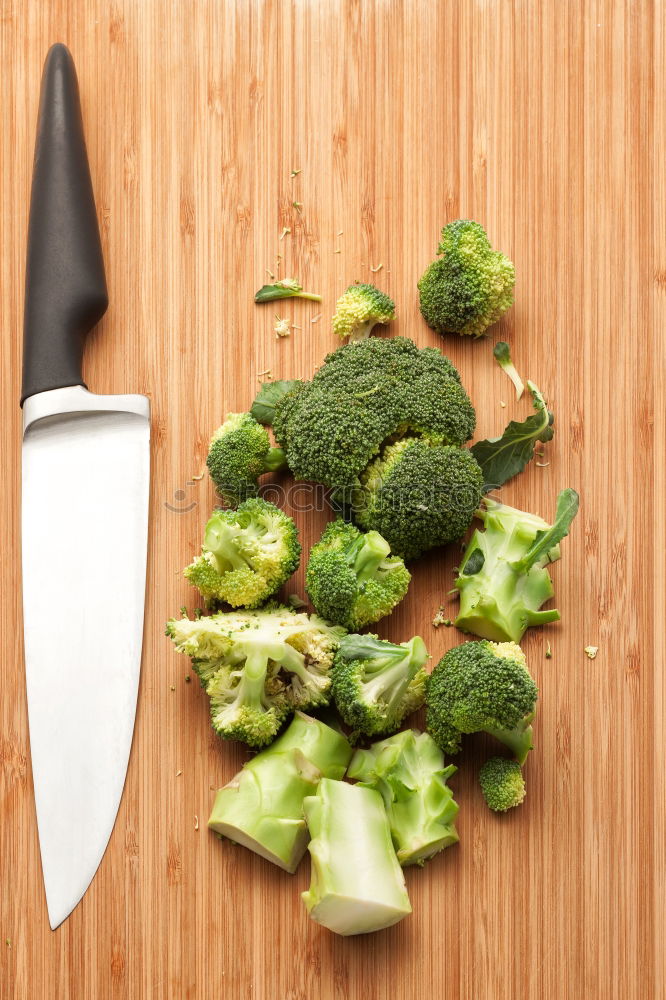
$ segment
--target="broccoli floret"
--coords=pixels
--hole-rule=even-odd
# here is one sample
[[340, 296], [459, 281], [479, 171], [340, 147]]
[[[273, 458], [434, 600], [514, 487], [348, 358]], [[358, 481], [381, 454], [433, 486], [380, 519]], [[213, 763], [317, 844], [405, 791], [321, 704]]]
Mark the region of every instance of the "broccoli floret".
[[273, 426], [277, 441], [285, 449], [289, 466], [296, 477], [333, 487], [354, 489], [358, 487], [360, 475], [385, 444], [409, 433], [435, 443], [461, 445], [471, 437], [475, 424], [475, 413], [454, 367], [436, 348], [418, 348], [410, 339], [399, 338], [373, 338], [340, 347], [328, 357], [310, 382], [300, 384], [277, 401]]
[[521, 804], [526, 796], [525, 784], [520, 765], [518, 761], [507, 758], [495, 757], [487, 761], [480, 770], [479, 777], [482, 793], [487, 804], [493, 811], [503, 812]]
[[454, 624], [460, 629], [490, 640], [519, 642], [528, 627], [557, 621], [561, 618], [557, 609], [540, 610], [545, 601], [553, 596], [553, 586], [546, 565], [560, 558], [559, 543], [566, 535], [578, 509], [579, 499], [576, 491], [568, 489], [559, 494], [555, 521], [552, 526], [539, 517], [496, 502], [487, 497], [477, 515], [483, 520], [485, 530], [475, 530], [464, 554], [455, 585], [460, 594], [460, 610]]
[[523, 651], [514, 642], [496, 643], [483, 640], [467, 642], [450, 650], [437, 665], [428, 680], [426, 696], [427, 716], [427, 730], [444, 753], [453, 755], [459, 752], [463, 733], [487, 732], [511, 749], [519, 763], [523, 764], [532, 745], [532, 727], [537, 697], [537, 687], [528, 671]]
[[184, 571], [185, 577], [198, 588], [208, 603], [225, 602], [234, 607], [255, 608], [265, 602], [298, 568], [301, 549], [294, 521], [272, 504], [260, 498], [252, 498], [242, 503], [237, 510], [215, 511], [207, 523], [202, 552]]
[[516, 391], [516, 399], [520, 400], [524, 391], [525, 386], [511, 358], [509, 345], [505, 342], [501, 341], [495, 344], [493, 351], [493, 355], [496, 361], [512, 382]]
[[353, 525], [339, 519], [327, 526], [320, 540], [311, 550], [306, 576], [306, 589], [318, 613], [326, 619], [341, 625], [350, 630], [357, 630], [389, 614], [406, 594], [411, 577], [401, 558], [390, 556], [390, 547], [378, 532], [373, 531], [363, 534]]
[[230, 413], [223, 424], [213, 434], [207, 459], [209, 473], [221, 497], [228, 505], [233, 506], [257, 492], [258, 477], [266, 472], [275, 472], [285, 467], [286, 459], [282, 449], [271, 447], [268, 432], [248, 413]]
[[355, 493], [354, 518], [362, 528], [377, 530], [389, 543], [392, 551], [406, 559], [414, 558], [429, 548], [447, 543], [463, 535], [470, 523], [481, 499], [484, 482], [480, 467], [468, 450], [442, 445], [432, 445], [421, 439], [405, 438], [385, 448], [361, 477], [362, 490]]
[[500, 252], [493, 250], [484, 229], [479, 223], [469, 220], [457, 220], [444, 227], [437, 253], [444, 256], [430, 264], [418, 283], [421, 311], [427, 324], [441, 334], [454, 333], [478, 337], [512, 305], [515, 280], [515, 268], [511, 261]]
[[375, 790], [323, 777], [318, 786], [316, 795], [306, 797], [303, 804], [306, 820], [310, 831], [311, 879], [310, 889], [301, 894], [310, 917], [333, 932], [346, 936], [377, 931], [396, 923], [411, 912], [404, 876], [396, 856], [382, 798]]
[[343, 638], [336, 653], [332, 673], [332, 691], [336, 706], [344, 721], [358, 734], [369, 736], [387, 735], [397, 730], [405, 717], [420, 708], [424, 700], [427, 674], [424, 668], [428, 655], [424, 642], [418, 635], [408, 642], [397, 645], [372, 635], [348, 635]]
[[336, 304], [336, 312], [333, 318], [333, 332], [342, 338], [350, 338], [350, 342], [358, 342], [368, 338], [373, 327], [378, 324], [385, 324], [395, 319], [395, 304], [391, 298], [371, 284], [358, 283], [348, 287]]
[[295, 710], [305, 710], [329, 703], [331, 682], [330, 671], [336, 650], [345, 629], [331, 626], [316, 615], [309, 616], [281, 606], [269, 606], [256, 611], [219, 613], [191, 621], [188, 617], [168, 621], [166, 631], [178, 651], [190, 656], [195, 669], [211, 700], [212, 727], [224, 738], [241, 740], [253, 747], [264, 746], [274, 738], [285, 719]]
[[308, 795], [313, 795], [321, 778], [341, 779], [352, 754], [351, 747], [343, 735], [321, 722], [301, 713], [296, 713], [290, 725], [272, 745], [253, 757], [231, 781], [217, 792], [208, 824], [210, 829], [251, 850], [289, 872], [294, 872], [306, 850], [308, 833], [303, 814], [303, 800]]
[[457, 769], [452, 765], [445, 768], [443, 754], [429, 735], [410, 729], [398, 733], [381, 742], [373, 743], [368, 750], [358, 750], [352, 759], [347, 773], [348, 777], [362, 782], [364, 786], [376, 789], [383, 797], [398, 859], [401, 865], [422, 864], [441, 850], [457, 842], [459, 838], [454, 824], [458, 811], [451, 789], [446, 784], [447, 780]]

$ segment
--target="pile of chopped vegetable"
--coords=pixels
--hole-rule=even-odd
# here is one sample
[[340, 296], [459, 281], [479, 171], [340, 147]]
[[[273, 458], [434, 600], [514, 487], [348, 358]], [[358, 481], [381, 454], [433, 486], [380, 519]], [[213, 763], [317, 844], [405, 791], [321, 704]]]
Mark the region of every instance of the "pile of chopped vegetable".
[[[214, 833], [292, 874], [309, 850], [312, 882], [302, 898], [309, 917], [340, 936], [368, 933], [390, 926], [412, 913], [403, 868], [423, 865], [459, 840], [455, 823], [459, 808], [449, 783], [457, 768], [445, 759], [458, 756], [474, 733], [497, 744], [504, 756], [490, 756], [479, 770], [480, 797], [496, 815], [518, 807], [527, 796], [523, 769], [533, 747], [538, 688], [519, 643], [527, 629], [560, 620], [559, 611], [542, 607], [555, 593], [547, 566], [556, 560], [578, 510], [579, 496], [572, 488], [560, 491], [553, 522], [499, 502], [487, 495], [521, 472], [554, 433], [554, 417], [535, 382], [525, 380], [535, 411], [522, 420], [511, 420], [500, 435], [471, 444], [477, 416], [457, 370], [436, 346], [420, 348], [407, 337], [371, 337], [372, 329], [396, 319], [394, 300], [374, 285], [356, 282], [340, 296], [332, 321], [333, 335], [348, 341], [328, 354], [310, 379], [267, 380], [245, 413], [230, 413], [212, 435], [207, 465], [222, 505], [208, 517], [201, 547], [183, 571], [207, 609], [169, 620], [165, 629], [176, 650], [188, 656], [206, 694], [214, 732], [259, 751], [216, 793], [208, 825]], [[515, 274], [511, 260], [493, 249], [481, 225], [459, 219], [444, 227], [438, 253], [418, 283], [421, 312], [436, 332], [479, 337], [512, 305]], [[471, 533], [456, 572], [457, 616], [442, 605], [429, 612], [433, 627], [456, 628], [477, 637], [452, 647], [431, 670], [425, 641], [418, 635], [393, 644], [373, 630], [407, 598], [416, 560], [424, 551], [462, 539], [476, 516], [484, 526]], [[299, 594], [279, 598], [279, 590], [299, 567], [302, 552], [295, 520], [262, 496], [262, 476], [285, 472], [329, 488], [332, 518], [309, 553], [304, 582], [314, 613]], [[279, 280], [256, 292], [257, 304], [287, 299], [322, 300], [291, 277]], [[526, 388], [504, 340], [496, 342], [492, 355], [514, 385], [517, 403]], [[287, 337], [298, 325], [276, 316], [275, 336]], [[425, 732], [410, 725], [410, 717], [425, 705]], [[584, 653], [593, 660], [598, 647], [587, 646]]]

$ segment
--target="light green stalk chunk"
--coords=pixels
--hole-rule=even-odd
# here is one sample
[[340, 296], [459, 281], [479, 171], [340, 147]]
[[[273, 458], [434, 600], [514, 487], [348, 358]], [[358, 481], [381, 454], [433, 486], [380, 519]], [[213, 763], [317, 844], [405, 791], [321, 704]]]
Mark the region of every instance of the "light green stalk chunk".
[[458, 811], [451, 789], [446, 785], [447, 779], [458, 769], [452, 765], [445, 767], [443, 754], [429, 735], [409, 728], [354, 754], [348, 770], [348, 777], [362, 782], [363, 786], [378, 790], [383, 798], [398, 859], [401, 865], [422, 864], [443, 849], [457, 842], [459, 838], [454, 824]]
[[322, 776], [334, 779], [341, 779], [353, 751], [343, 735], [321, 722], [298, 712], [289, 727], [270, 747], [253, 757], [232, 780], [217, 792], [208, 825], [214, 832], [243, 846], [290, 873], [295, 871], [306, 850], [309, 835], [303, 812], [303, 802], [306, 796], [314, 795]]
[[560, 615], [556, 609], [540, 610], [543, 604], [553, 596], [554, 590], [546, 565], [560, 558], [560, 541], [565, 536], [578, 508], [578, 495], [572, 490], [564, 490], [559, 496], [555, 522], [551, 525], [538, 516], [486, 499], [477, 516], [483, 520], [485, 529], [474, 532], [463, 557], [455, 584], [460, 594], [460, 610], [454, 624], [463, 631], [497, 642], [511, 641], [518, 644], [528, 627], [559, 621]]
[[320, 781], [316, 796], [305, 798], [304, 811], [312, 839], [309, 845], [312, 865], [311, 886], [302, 896], [311, 918], [335, 933], [345, 936], [374, 932], [393, 925], [412, 912], [402, 871], [393, 846], [388, 820], [381, 795], [372, 789], [324, 778]]

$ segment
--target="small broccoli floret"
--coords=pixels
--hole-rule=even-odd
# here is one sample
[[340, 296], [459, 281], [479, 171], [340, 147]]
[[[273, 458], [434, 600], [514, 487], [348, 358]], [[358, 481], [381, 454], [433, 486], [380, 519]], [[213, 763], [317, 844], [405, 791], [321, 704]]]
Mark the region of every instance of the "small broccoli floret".
[[427, 674], [424, 668], [428, 655], [424, 642], [418, 635], [408, 642], [397, 645], [381, 639], [374, 635], [348, 635], [341, 642], [336, 654], [332, 674], [332, 690], [336, 706], [343, 719], [355, 732], [370, 736], [386, 735], [397, 730], [405, 717], [423, 705]]
[[375, 530], [364, 534], [353, 525], [339, 519], [327, 526], [320, 540], [311, 550], [306, 576], [306, 589], [317, 611], [323, 617], [350, 630], [357, 630], [389, 614], [406, 594], [411, 577], [401, 558], [390, 556], [390, 546]]
[[310, 917], [333, 932], [346, 936], [377, 931], [396, 923], [411, 912], [403, 874], [396, 856], [382, 798], [375, 790], [323, 777], [318, 786], [316, 795], [306, 797], [303, 804], [306, 820], [310, 831], [311, 879], [310, 889], [301, 895]]
[[445, 768], [443, 754], [429, 735], [410, 729], [398, 733], [381, 742], [373, 743], [369, 749], [356, 751], [349, 766], [348, 777], [362, 782], [364, 786], [376, 789], [383, 798], [398, 859], [401, 865], [422, 864], [441, 850], [458, 841], [455, 825], [458, 807], [446, 782], [457, 769], [452, 765]]
[[358, 283], [350, 286], [337, 301], [333, 324], [334, 333], [343, 338], [350, 338], [350, 342], [358, 342], [368, 338], [373, 327], [378, 324], [385, 324], [395, 319], [395, 304], [391, 298], [371, 284]]
[[524, 384], [512, 361], [509, 346], [506, 342], [500, 341], [495, 344], [493, 351], [494, 358], [513, 383], [516, 391], [516, 399], [520, 400], [525, 388]]
[[207, 523], [202, 552], [184, 571], [185, 577], [198, 588], [208, 603], [225, 602], [234, 607], [255, 608], [265, 602], [298, 568], [300, 553], [297, 530], [292, 519], [272, 504], [260, 498], [251, 498], [240, 505], [237, 510], [215, 511]]
[[469, 451], [449, 446], [433, 445], [421, 439], [405, 438], [386, 448], [361, 477], [362, 490], [356, 494], [354, 518], [362, 528], [378, 530], [388, 542], [392, 551], [406, 559], [414, 558], [431, 547], [445, 544], [463, 535], [470, 523], [481, 499], [483, 488], [483, 476], [477, 463]]
[[207, 459], [209, 472], [219, 494], [228, 505], [233, 506], [257, 492], [258, 479], [264, 473], [277, 471], [285, 467], [286, 459], [282, 449], [271, 447], [268, 432], [248, 413], [230, 413], [223, 424], [213, 434]]
[[578, 509], [579, 495], [569, 488], [559, 495], [555, 520], [552, 526], [539, 517], [485, 498], [483, 506], [476, 514], [484, 521], [485, 530], [474, 532], [461, 562], [455, 585], [460, 594], [460, 610], [454, 624], [460, 629], [491, 640], [519, 642], [527, 628], [559, 620], [559, 613], [556, 609], [540, 610], [545, 601], [553, 596], [553, 586], [546, 565], [560, 558], [559, 543], [566, 535]]
[[437, 253], [443, 256], [428, 267], [418, 283], [421, 312], [428, 325], [441, 334], [452, 333], [478, 337], [512, 305], [515, 280], [515, 268], [511, 261], [501, 253], [493, 250], [484, 229], [479, 223], [469, 220], [457, 220], [444, 227]]
[[281, 606], [268, 606], [256, 611], [219, 613], [191, 621], [188, 617], [168, 621], [166, 631], [177, 650], [191, 657], [193, 666], [211, 699], [211, 716], [213, 727], [224, 738], [241, 740], [254, 747], [264, 746], [274, 738], [284, 720], [296, 709], [302, 710], [328, 704], [330, 697], [330, 668], [344, 629], [332, 626], [315, 615], [309, 616]]
[[516, 760], [498, 757], [494, 757], [487, 761], [480, 770], [479, 777], [482, 793], [487, 804], [493, 811], [503, 812], [522, 803], [526, 795], [525, 784], [520, 765]]
[[328, 356], [311, 381], [296, 386], [276, 402], [273, 427], [277, 441], [286, 451], [289, 466], [296, 477], [336, 488], [358, 488], [360, 475], [387, 442], [411, 434], [434, 443], [461, 445], [471, 437], [475, 423], [474, 410], [450, 361], [434, 348], [419, 349], [410, 339], [397, 338], [373, 338], [343, 346]]
[[426, 697], [427, 713], [427, 730], [444, 753], [453, 755], [459, 752], [463, 733], [487, 732], [511, 749], [520, 764], [524, 763], [532, 744], [532, 727], [537, 697], [537, 687], [528, 671], [524, 655], [519, 646], [511, 642], [497, 644], [489, 641], [472, 641], [451, 649], [436, 666], [428, 680]]

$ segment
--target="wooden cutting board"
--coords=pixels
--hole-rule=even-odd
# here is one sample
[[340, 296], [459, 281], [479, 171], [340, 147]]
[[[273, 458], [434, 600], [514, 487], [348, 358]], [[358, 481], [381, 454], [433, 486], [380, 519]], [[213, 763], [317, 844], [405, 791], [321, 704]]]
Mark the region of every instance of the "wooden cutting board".
[[[648, 1000], [666, 995], [663, 961], [664, 907], [664, 401], [666, 249], [664, 86], [665, 14], [662, 3], [507, 0], [379, 0], [34, 2], [3, 0], [0, 19], [2, 68], [1, 215], [3, 502], [0, 760], [0, 994], [4, 1000], [212, 997], [299, 1000], [406, 998]], [[222, 744], [209, 729], [205, 696], [162, 634], [165, 619], [197, 598], [178, 573], [196, 550], [214, 497], [203, 471], [209, 435], [227, 411], [247, 409], [263, 376], [308, 376], [335, 345], [329, 322], [338, 294], [353, 280], [374, 281], [396, 298], [399, 317], [392, 330], [450, 355], [478, 407], [478, 435], [499, 433], [508, 419], [529, 413], [491, 357], [494, 340], [508, 339], [519, 370], [539, 383], [555, 413], [556, 435], [543, 460], [505, 488], [504, 500], [550, 517], [560, 488], [577, 487], [583, 506], [553, 574], [562, 623], [527, 635], [524, 646], [541, 690], [535, 749], [526, 768], [528, 795], [523, 808], [499, 818], [484, 807], [475, 776], [488, 744], [471, 739], [453, 783], [460, 806], [460, 844], [407, 876], [414, 914], [388, 932], [355, 939], [338, 939], [308, 920], [299, 896], [310, 880], [307, 860], [293, 877], [207, 833], [205, 824], [215, 788], [229, 779], [247, 757], [242, 747]], [[22, 660], [19, 576], [20, 338], [27, 211], [41, 65], [50, 42], [68, 43], [77, 64], [112, 305], [86, 350], [85, 376], [96, 392], [147, 392], [153, 405], [152, 515], [144, 659], [133, 752], [118, 821], [100, 870], [80, 906], [55, 934], [48, 930], [35, 825]], [[439, 339], [420, 319], [415, 283], [434, 253], [441, 225], [459, 216], [479, 219], [517, 267], [516, 305], [482, 342]], [[430, 625], [434, 611], [449, 598], [456, 548], [420, 560], [409, 597], [379, 632], [398, 641], [422, 633], [435, 660], [462, 636]], [[297, 277], [325, 299], [256, 308], [251, 298], [270, 272]], [[321, 510], [295, 513], [307, 549], [327, 519]], [[291, 337], [277, 341], [272, 330], [276, 311], [295, 324]], [[302, 593], [302, 569], [289, 589]]]

